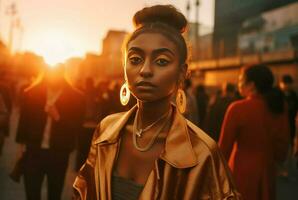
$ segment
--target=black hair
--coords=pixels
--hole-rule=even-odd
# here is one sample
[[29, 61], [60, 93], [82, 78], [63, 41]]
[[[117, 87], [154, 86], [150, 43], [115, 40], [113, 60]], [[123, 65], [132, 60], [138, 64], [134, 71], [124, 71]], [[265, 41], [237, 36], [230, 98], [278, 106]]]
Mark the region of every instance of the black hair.
[[154, 5], [156, 6], [146, 7], [136, 13], [133, 18], [133, 22], [136, 28], [136, 29], [125, 42], [125, 48], [133, 40], [139, 35], [143, 33], [159, 33], [163, 35], [175, 43], [176, 46], [179, 53], [179, 64], [187, 64], [188, 54], [187, 45], [184, 38], [183, 38], [182, 34], [185, 30], [187, 25], [187, 21], [184, 15], [173, 6], [171, 5]]
[[226, 83], [225, 87], [224, 88], [225, 91], [227, 92], [234, 93], [236, 89], [234, 84], [230, 83]]
[[282, 81], [283, 83], [288, 84], [292, 84], [293, 83], [293, 79], [289, 74], [285, 74], [284, 76], [283, 74]]
[[280, 89], [273, 87], [274, 81], [274, 77], [272, 71], [266, 65], [260, 64], [255, 64], [257, 65], [251, 65], [243, 67], [244, 71], [245, 83], [252, 82], [253, 82], [256, 88], [257, 92], [263, 96], [270, 111], [275, 114], [279, 114], [283, 113], [284, 109], [284, 97], [282, 92]]
[[187, 89], [191, 87], [192, 86], [192, 82], [191, 79], [188, 78], [184, 80], [184, 85], [185, 89]]

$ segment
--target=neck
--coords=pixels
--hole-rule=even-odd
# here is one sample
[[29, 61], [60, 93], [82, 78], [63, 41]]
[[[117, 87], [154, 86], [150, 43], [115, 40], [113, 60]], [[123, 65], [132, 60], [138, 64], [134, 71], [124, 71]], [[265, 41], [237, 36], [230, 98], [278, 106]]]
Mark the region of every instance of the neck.
[[151, 102], [147, 102], [139, 101], [138, 99], [138, 106], [141, 123], [143, 127], [145, 127], [152, 123], [154, 121], [159, 118], [166, 113], [168, 113], [171, 108], [171, 96], [164, 98], [157, 101]]

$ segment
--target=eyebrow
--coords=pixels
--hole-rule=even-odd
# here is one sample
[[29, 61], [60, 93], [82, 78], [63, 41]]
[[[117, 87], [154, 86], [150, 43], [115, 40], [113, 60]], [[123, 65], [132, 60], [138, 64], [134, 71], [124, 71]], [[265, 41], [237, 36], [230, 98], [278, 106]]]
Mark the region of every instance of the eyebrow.
[[[160, 54], [166, 52], [170, 53], [172, 56], [175, 56], [175, 53], [169, 49], [167, 48], [161, 48], [153, 50], [153, 54]], [[144, 50], [140, 49], [142, 48], [136, 47], [132, 47], [130, 48], [129, 48], [128, 52], [132, 51], [141, 52], [139, 53], [144, 53]]]

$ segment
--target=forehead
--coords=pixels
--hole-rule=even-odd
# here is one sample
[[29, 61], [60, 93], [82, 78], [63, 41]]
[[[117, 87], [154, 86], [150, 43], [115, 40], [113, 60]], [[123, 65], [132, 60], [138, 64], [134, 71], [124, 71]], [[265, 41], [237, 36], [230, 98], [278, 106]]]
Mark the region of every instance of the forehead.
[[143, 33], [139, 35], [136, 38], [129, 42], [128, 46], [127, 47], [127, 51], [129, 51], [132, 47], [136, 47], [141, 49], [146, 52], [147, 51], [149, 52], [158, 49], [162, 48], [166, 48], [177, 54], [177, 49], [175, 43], [167, 38], [167, 37], [159, 33]]

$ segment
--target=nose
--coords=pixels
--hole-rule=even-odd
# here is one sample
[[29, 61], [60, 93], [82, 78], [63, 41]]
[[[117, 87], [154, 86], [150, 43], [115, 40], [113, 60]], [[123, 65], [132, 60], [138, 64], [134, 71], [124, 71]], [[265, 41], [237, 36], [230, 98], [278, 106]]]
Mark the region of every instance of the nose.
[[140, 73], [140, 76], [145, 77], [151, 77], [153, 74], [153, 72], [150, 60], [148, 58], [143, 64], [139, 73]]

